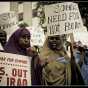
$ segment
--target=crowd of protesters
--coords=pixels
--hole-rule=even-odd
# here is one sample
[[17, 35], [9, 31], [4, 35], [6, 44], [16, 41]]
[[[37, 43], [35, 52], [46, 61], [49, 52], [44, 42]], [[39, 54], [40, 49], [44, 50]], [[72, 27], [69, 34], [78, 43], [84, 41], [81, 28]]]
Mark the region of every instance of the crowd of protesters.
[[[88, 50], [87, 46], [82, 44], [80, 41], [72, 43], [68, 42], [67, 42], [65, 37], [59, 35], [47, 36], [45, 41], [44, 44], [40, 50], [38, 46], [31, 47], [30, 41], [31, 37], [30, 30], [27, 29], [26, 26], [22, 25], [20, 25], [19, 29], [16, 30], [10, 37], [8, 41], [6, 41], [7, 36], [5, 32], [0, 32], [0, 42], [3, 48], [3, 52], [17, 54], [32, 57], [31, 66], [31, 79], [32, 85], [58, 85], [56, 86], [63, 85], [88, 85], [88, 59]], [[68, 55], [68, 46], [70, 49], [70, 55]], [[2, 34], [4, 37], [3, 39], [1, 36]], [[39, 14], [36, 15], [40, 16]], [[40, 23], [43, 23], [43, 19], [42, 22]]]
[[[86, 45], [84, 45], [79, 41], [72, 44], [69, 42], [68, 41], [65, 47], [64, 40], [66, 44], [66, 39], [63, 40], [63, 36], [58, 35], [54, 36], [47, 36], [47, 37], [43, 46], [40, 50], [40, 52], [36, 46], [32, 47], [31, 47], [30, 43], [30, 39], [31, 37], [30, 33], [26, 27], [22, 26], [12, 34], [8, 41], [5, 41], [5, 44], [3, 46], [3, 52], [18, 54], [22, 55], [31, 56], [32, 58], [31, 66], [32, 66], [32, 85], [66, 85], [88, 85], [88, 76], [87, 78], [88, 72], [88, 49]], [[71, 54], [70, 58], [67, 53], [68, 49], [69, 46], [70, 48], [70, 56]], [[1, 43], [2, 45], [3, 38], [1, 36], [2, 40]], [[1, 32], [2, 34], [6, 34], [4, 33], [6, 32]], [[6, 35], [5, 35], [5, 37], [4, 41], [6, 39]], [[66, 47], [68, 48], [65, 48]]]

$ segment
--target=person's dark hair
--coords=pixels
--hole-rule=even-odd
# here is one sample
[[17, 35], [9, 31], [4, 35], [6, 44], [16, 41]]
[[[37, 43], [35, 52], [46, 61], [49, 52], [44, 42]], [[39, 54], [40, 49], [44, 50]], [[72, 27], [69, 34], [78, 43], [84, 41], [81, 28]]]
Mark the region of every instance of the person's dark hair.
[[28, 24], [24, 22], [25, 23], [21, 23], [18, 25], [21, 29], [22, 28], [28, 27]]

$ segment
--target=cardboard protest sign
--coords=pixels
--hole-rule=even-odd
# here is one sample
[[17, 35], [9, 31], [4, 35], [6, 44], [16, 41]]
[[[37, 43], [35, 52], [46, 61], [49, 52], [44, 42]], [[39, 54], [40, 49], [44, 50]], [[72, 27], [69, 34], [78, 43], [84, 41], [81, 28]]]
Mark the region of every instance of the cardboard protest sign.
[[21, 55], [8, 53], [0, 52], [0, 86], [30, 86], [31, 84], [31, 57], [29, 57]]
[[50, 5], [46, 5], [45, 8], [45, 13], [47, 28], [47, 35], [51, 35], [49, 36], [54, 35], [67, 34], [73, 32], [74, 31], [78, 31], [82, 29], [79, 29], [83, 27], [83, 23], [81, 17], [78, 6], [76, 3], [70, 2], [62, 2], [64, 3], [59, 3]]

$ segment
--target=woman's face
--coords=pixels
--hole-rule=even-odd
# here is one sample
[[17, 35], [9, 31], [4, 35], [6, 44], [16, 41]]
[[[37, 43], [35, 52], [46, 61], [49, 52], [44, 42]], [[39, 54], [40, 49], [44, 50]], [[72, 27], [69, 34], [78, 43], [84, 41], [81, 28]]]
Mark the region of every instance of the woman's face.
[[22, 48], [26, 48], [30, 47], [30, 36], [26, 34], [25, 35], [21, 35], [21, 37], [19, 39], [19, 44]]
[[59, 35], [54, 35], [56, 36], [49, 36], [48, 39], [48, 45], [50, 49], [55, 50], [61, 50], [63, 46], [61, 42], [61, 39]]

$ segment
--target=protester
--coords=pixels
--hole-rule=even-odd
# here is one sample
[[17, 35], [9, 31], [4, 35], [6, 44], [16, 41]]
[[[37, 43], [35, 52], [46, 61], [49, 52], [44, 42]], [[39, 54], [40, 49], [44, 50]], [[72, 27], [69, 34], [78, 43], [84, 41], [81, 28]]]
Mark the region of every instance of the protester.
[[43, 47], [41, 51], [40, 52], [41, 65], [43, 66], [43, 70], [42, 73], [43, 71], [42, 75], [43, 77], [42, 76], [43, 81], [43, 85], [70, 85], [71, 83], [71, 66], [69, 60], [70, 62], [70, 59], [67, 55], [64, 48], [63, 47], [61, 40], [59, 35], [55, 35], [57, 36], [51, 36], [47, 37]]
[[18, 29], [11, 35], [11, 36], [6, 44], [4, 48], [5, 52], [10, 53], [23, 55], [27, 56], [31, 56], [32, 58], [31, 65], [32, 67], [31, 68], [32, 74], [31, 72], [32, 78], [31, 76], [32, 80], [32, 85], [40, 85], [40, 81], [41, 83], [39, 76], [40, 78], [40, 74], [37, 73], [41, 72], [39, 70], [39, 57], [37, 53], [31, 48], [30, 42], [30, 38], [31, 36], [29, 31], [27, 31], [29, 30], [25, 28], [27, 27], [22, 27]]
[[86, 45], [83, 45], [79, 40], [76, 44], [75, 42], [73, 46], [74, 50], [74, 55], [76, 63], [77, 64], [81, 67], [79, 68], [81, 72], [82, 77], [85, 85], [88, 85], [88, 80], [87, 76], [88, 74], [87, 70], [88, 66], [87, 67], [88, 59], [88, 50]]
[[[49, 36], [47, 37], [43, 47], [41, 51], [40, 52], [41, 65], [43, 66], [42, 75], [43, 83], [42, 81], [43, 85], [81, 85], [79, 84], [84, 85], [84, 82], [82, 77], [81, 74], [80, 70], [76, 64], [74, 60], [74, 58], [73, 54], [71, 54], [71, 58], [69, 58], [64, 48], [63, 43], [61, 37], [62, 36], [57, 35], [53, 36]], [[69, 43], [70, 45], [71, 53], [73, 53], [72, 50], [71, 44]]]
[[[69, 42], [69, 45], [70, 45], [71, 60], [70, 63], [71, 63], [71, 85], [84, 85], [84, 80], [83, 80], [83, 77], [82, 77], [81, 70], [80, 70], [80, 64], [79, 63], [78, 64], [76, 63], [76, 57], [74, 56], [74, 51], [73, 51], [73, 44], [72, 44]], [[79, 62], [82, 61], [82, 58], [80, 58], [80, 61]], [[81, 49], [79, 51], [80, 51]], [[80, 56], [81, 57], [81, 56]]]

